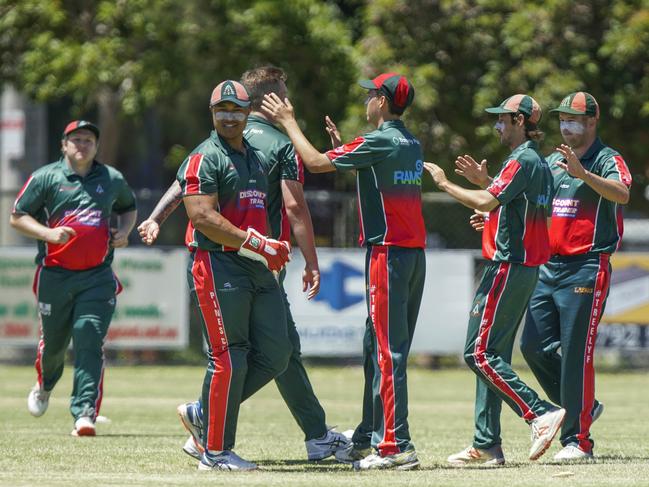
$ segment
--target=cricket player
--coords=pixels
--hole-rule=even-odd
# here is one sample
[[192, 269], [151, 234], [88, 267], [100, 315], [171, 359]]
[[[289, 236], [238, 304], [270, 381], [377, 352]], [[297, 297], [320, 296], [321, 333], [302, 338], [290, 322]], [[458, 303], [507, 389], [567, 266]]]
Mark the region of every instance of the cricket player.
[[[276, 93], [283, 98], [287, 95], [286, 76], [282, 69], [272, 66], [264, 66], [244, 72], [241, 81], [250, 96], [251, 109], [244, 135], [248, 142], [267, 156], [263, 164], [268, 176], [268, 213], [270, 225], [270, 237], [289, 242], [291, 228], [305, 260], [305, 267], [303, 273], [303, 291], [308, 292], [307, 298], [311, 299], [319, 292], [320, 276], [310, 214], [303, 192], [304, 173], [302, 163], [287, 136], [271, 123], [261, 109], [262, 97], [268, 93]], [[283, 284], [286, 271], [282, 271], [279, 276], [287, 318], [287, 332], [292, 345], [292, 351], [286, 371], [274, 379], [279, 390], [296, 421], [304, 433], [308, 460], [321, 460], [348, 446], [349, 440], [341, 433], [328, 428], [325, 421], [325, 413], [314, 392], [301, 358], [299, 336], [292, 317]], [[176, 184], [170, 187], [152, 213], [138, 228], [145, 243], [150, 244], [157, 238], [159, 227], [180, 201], [180, 187]], [[202, 408], [199, 402], [180, 405], [178, 409], [180, 418], [193, 437], [186, 442], [182, 450], [193, 456], [199, 456], [201, 451]]]
[[[63, 371], [66, 351], [72, 339], [75, 360], [70, 411], [74, 419], [73, 436], [95, 436], [95, 422], [102, 402], [104, 362], [103, 345], [115, 307], [116, 297], [122, 288], [111, 268], [114, 248], [127, 247], [129, 235], [136, 221], [136, 204], [134, 195], [120, 172], [95, 160], [100, 132], [97, 126], [85, 120], [69, 122], [63, 131], [62, 156], [59, 160], [36, 170], [27, 181], [16, 198], [10, 222], [17, 231], [38, 241], [37, 268], [34, 281], [34, 291], [37, 297], [41, 332], [36, 361], [37, 383], [28, 395], [28, 410], [34, 416], [40, 417], [47, 411], [49, 398]], [[116, 229], [109, 226], [112, 213], [119, 215]]]
[[193, 248], [188, 271], [188, 282], [192, 296], [202, 318], [204, 335], [208, 346], [208, 365], [203, 385], [202, 402], [204, 424], [202, 444], [206, 446], [198, 466], [202, 470], [254, 470], [257, 465], [243, 459], [233, 452], [240, 403], [286, 369], [291, 350], [286, 328], [286, 317], [283, 297], [275, 275], [281, 271], [289, 258], [290, 244], [267, 237], [267, 206], [268, 179], [263, 168], [263, 156], [244, 139], [243, 134], [250, 111], [250, 100], [245, 88], [237, 81], [225, 80], [213, 90], [209, 104], [215, 130], [191, 153], [180, 167], [177, 176], [183, 195], [183, 202], [192, 225], [189, 246]]
[[[550, 251], [547, 224], [552, 193], [552, 178], [548, 165], [538, 151], [537, 141], [543, 135], [536, 129], [542, 113], [538, 103], [528, 95], [518, 94], [504, 100], [500, 106], [485, 109], [490, 113], [498, 114], [498, 121], [495, 126], [502, 144], [509, 146], [512, 151], [505, 161], [499, 173], [485, 190], [468, 190], [448, 181], [442, 169], [433, 163], [424, 163], [437, 186], [468, 207], [488, 213], [483, 234], [483, 256], [490, 261], [486, 267], [471, 308], [464, 354], [465, 361], [477, 376], [475, 415], [475, 432], [473, 444], [459, 453], [449, 456], [448, 463], [457, 466], [476, 464], [503, 465], [505, 460], [501, 446], [500, 413], [503, 400], [532, 427], [532, 443], [528, 458], [535, 461], [546, 451], [561, 425], [566, 412], [539, 398], [536, 392], [523, 382], [512, 369], [510, 364], [515, 335], [538, 277], [538, 267], [548, 260]], [[463, 164], [478, 165], [470, 155], [459, 157], [458, 168]]]
[[551, 258], [540, 270], [539, 281], [530, 301], [521, 342], [521, 349], [527, 362], [550, 399], [565, 408], [566, 415], [561, 434], [562, 449], [553, 458], [559, 461], [589, 460], [593, 458], [593, 441], [590, 437], [590, 425], [603, 411], [603, 405], [595, 400], [595, 373], [593, 361], [597, 330], [608, 295], [611, 272], [610, 257], [619, 247], [623, 231], [622, 205], [628, 204], [632, 179], [624, 159], [617, 151], [603, 144], [596, 133], [600, 114], [598, 103], [590, 93], [576, 92], [565, 97], [553, 112], [558, 112], [563, 142], [547, 159], [554, 178], [554, 196], [550, 234]]
[[[419, 461], [408, 429], [407, 360], [423, 292], [425, 269], [425, 231], [421, 208], [421, 181], [423, 158], [420, 143], [406, 128], [401, 116], [414, 99], [414, 89], [406, 77], [393, 73], [387, 73], [360, 83], [368, 92], [366, 107], [367, 121], [377, 129], [325, 153], [317, 151], [303, 134], [295, 120], [292, 105], [275, 94], [266, 95], [262, 106], [272, 119], [283, 126], [307, 168], [313, 173], [356, 170], [361, 233], [360, 244], [367, 247], [366, 266], [366, 297], [369, 315], [364, 342], [365, 374], [366, 379], [362, 421], [355, 431], [350, 448], [336, 455], [339, 460], [354, 461], [354, 468], [359, 470], [389, 468], [405, 470], [419, 467]], [[327, 118], [328, 133], [333, 134], [335, 127]], [[377, 451], [371, 454], [370, 445]]]

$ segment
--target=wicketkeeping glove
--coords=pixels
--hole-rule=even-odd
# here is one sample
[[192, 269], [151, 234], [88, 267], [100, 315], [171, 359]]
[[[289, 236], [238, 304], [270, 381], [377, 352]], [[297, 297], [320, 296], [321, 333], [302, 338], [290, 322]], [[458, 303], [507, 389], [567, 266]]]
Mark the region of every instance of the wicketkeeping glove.
[[240, 247], [238, 254], [244, 257], [262, 262], [268, 269], [274, 272], [280, 272], [290, 259], [290, 244], [285, 241], [280, 241], [266, 237], [261, 234], [253, 228], [247, 229], [247, 237]]

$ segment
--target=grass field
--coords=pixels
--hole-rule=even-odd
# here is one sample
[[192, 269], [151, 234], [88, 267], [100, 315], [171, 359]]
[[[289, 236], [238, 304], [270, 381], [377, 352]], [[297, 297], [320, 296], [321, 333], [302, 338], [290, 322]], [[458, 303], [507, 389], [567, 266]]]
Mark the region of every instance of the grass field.
[[[236, 451], [244, 458], [259, 462], [260, 471], [244, 473], [196, 471], [196, 462], [180, 451], [186, 435], [175, 415], [175, 405], [196, 398], [203, 373], [200, 367], [112, 367], [106, 371], [106, 393], [101, 412], [112, 419], [112, 424], [99, 425], [97, 438], [74, 438], [69, 435], [73, 425], [67, 409], [72, 377], [69, 366], [52, 397], [47, 415], [37, 419], [30, 416], [26, 409], [26, 395], [35, 378], [32, 367], [0, 366], [0, 485], [5, 486], [212, 486], [272, 486], [307, 485], [311, 487], [339, 485], [361, 486], [440, 485], [458, 486], [477, 485], [535, 486], [558, 485], [649, 485], [649, 373], [598, 374], [598, 398], [606, 404], [606, 412], [593, 427], [598, 461], [587, 465], [556, 465], [551, 462], [552, 456], [559, 448], [558, 443], [537, 463], [528, 462], [529, 428], [507, 408], [503, 409], [503, 446], [508, 463], [506, 467], [495, 469], [456, 469], [445, 466], [445, 456], [468, 445], [472, 437], [472, 418], [474, 379], [468, 369], [435, 371], [414, 369], [409, 373], [411, 430], [422, 464], [421, 470], [408, 472], [353, 472], [350, 467], [328, 460], [318, 463], [307, 463], [301, 434], [273, 385], [267, 387], [242, 406]], [[362, 375], [359, 367], [340, 368], [310, 367], [311, 378], [328, 415], [328, 422], [344, 430], [353, 427], [359, 419]], [[528, 373], [523, 377], [534, 384]]]

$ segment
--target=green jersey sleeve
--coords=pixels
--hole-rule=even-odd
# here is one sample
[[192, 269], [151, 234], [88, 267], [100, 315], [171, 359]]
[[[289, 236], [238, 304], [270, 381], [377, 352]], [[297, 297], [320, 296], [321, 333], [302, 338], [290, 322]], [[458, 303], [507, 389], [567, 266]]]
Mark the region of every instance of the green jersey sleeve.
[[181, 187], [183, 196], [207, 194], [213, 194], [218, 192], [218, 177], [217, 168], [213, 161], [204, 154], [200, 153], [194, 153], [187, 157], [179, 169], [177, 175], [177, 179]]
[[278, 157], [280, 168], [280, 179], [285, 180], [294, 180], [304, 184], [304, 174], [303, 163], [300, 157], [296, 152], [292, 144], [287, 144], [278, 151]]
[[17, 195], [13, 208], [12, 213], [17, 214], [28, 214], [35, 217], [45, 205], [46, 189], [45, 175], [37, 172], [31, 175]]
[[527, 179], [524, 173], [523, 167], [519, 161], [515, 159], [510, 159], [505, 163], [500, 171], [493, 180], [487, 189], [502, 205], [509, 203], [524, 191], [527, 186]]
[[132, 211], [136, 209], [136, 199], [134, 193], [124, 178], [120, 175], [116, 182], [119, 184], [118, 190], [116, 194], [116, 198], [113, 204], [112, 211], [118, 214], [123, 214]]
[[326, 152], [333, 165], [339, 170], [350, 170], [366, 168], [386, 159], [394, 149], [393, 145], [387, 141], [379, 137], [373, 132], [371, 132], [337, 148]]
[[622, 182], [624, 184], [628, 187], [630, 187], [632, 182], [632, 177], [627, 165], [622, 156], [616, 154], [604, 161], [602, 168], [602, 173], [601, 175], [603, 178]]

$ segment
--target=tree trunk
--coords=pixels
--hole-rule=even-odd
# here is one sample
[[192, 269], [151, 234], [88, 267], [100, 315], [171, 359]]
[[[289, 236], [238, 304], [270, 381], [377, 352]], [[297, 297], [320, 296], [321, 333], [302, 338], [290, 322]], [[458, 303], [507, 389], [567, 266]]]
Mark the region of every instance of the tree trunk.
[[120, 100], [118, 93], [105, 89], [99, 93], [97, 98], [99, 119], [98, 124], [101, 133], [97, 159], [101, 162], [112, 165], [118, 168], [120, 167], [119, 161], [116, 160], [118, 152], [118, 147], [120, 136], [119, 126]]

